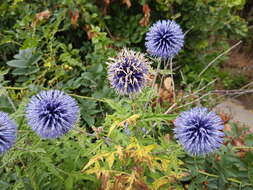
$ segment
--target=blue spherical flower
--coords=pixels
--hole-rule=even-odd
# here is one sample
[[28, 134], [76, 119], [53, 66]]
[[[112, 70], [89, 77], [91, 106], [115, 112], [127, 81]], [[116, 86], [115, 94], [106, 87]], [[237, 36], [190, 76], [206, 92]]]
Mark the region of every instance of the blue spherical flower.
[[148, 52], [153, 56], [155, 56], [160, 57], [164, 59], [173, 58], [180, 51], [183, 46], [184, 42], [184, 35], [181, 28], [180, 27], [175, 21], [167, 20], [161, 20], [163, 21], [158, 21], [150, 27], [145, 39], [146, 41], [145, 46], [146, 44], [147, 52]]
[[193, 155], [202, 155], [210, 153], [218, 149], [222, 145], [224, 133], [221, 131], [224, 127], [223, 122], [219, 116], [215, 113], [211, 111], [209, 112], [207, 108], [198, 107], [181, 113], [175, 121], [174, 123], [176, 127], [174, 130], [175, 136], [179, 141], [186, 151]]
[[11, 148], [15, 141], [16, 140], [17, 130], [16, 124], [10, 119], [7, 113], [1, 112], [0, 113], [0, 154], [1, 154], [5, 152], [9, 149]]
[[26, 108], [26, 115], [28, 123], [37, 134], [43, 138], [56, 138], [61, 136], [68, 132], [72, 128], [74, 127], [77, 122], [79, 115], [79, 108], [76, 101], [71, 97], [63, 92], [58, 90], [49, 90], [47, 91], [43, 91], [36, 95], [32, 97]]
[[143, 54], [129, 50], [125, 49], [123, 49], [118, 55], [115, 59], [110, 59], [110, 62], [108, 62], [108, 77], [111, 85], [119, 94], [124, 95], [129, 95], [133, 94], [140, 93], [143, 88], [146, 84], [149, 71], [149, 63], [145, 58]]

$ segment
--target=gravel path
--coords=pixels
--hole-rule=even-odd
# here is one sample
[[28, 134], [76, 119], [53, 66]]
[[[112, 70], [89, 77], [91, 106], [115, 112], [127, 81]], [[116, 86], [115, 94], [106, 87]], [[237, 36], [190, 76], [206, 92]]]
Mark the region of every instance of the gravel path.
[[233, 99], [228, 99], [223, 102], [217, 105], [214, 109], [214, 111], [219, 112], [225, 113], [225, 114], [230, 116], [230, 121], [237, 123], [240, 126], [249, 127], [253, 132], [253, 111], [249, 109], [246, 109], [246, 105], [245, 107], [240, 101]]

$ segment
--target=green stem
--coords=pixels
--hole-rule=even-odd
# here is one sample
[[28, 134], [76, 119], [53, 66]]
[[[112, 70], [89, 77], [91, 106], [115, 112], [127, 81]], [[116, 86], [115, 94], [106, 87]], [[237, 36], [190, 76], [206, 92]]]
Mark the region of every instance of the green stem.
[[158, 64], [156, 70], [154, 80], [153, 78], [152, 88], [154, 88], [156, 80], [158, 76], [161, 64], [161, 63], [162, 62], [160, 58], [158, 61]]
[[87, 96], [83, 96], [74, 94], [68, 94], [71, 96], [83, 99], [87, 99], [95, 101], [103, 102], [107, 102], [105, 100], [101, 99], [99, 99]]
[[8, 90], [24, 90], [29, 88], [27, 87], [13, 87], [5, 86], [4, 88]]
[[218, 178], [220, 176], [213, 174], [203, 171], [199, 170], [197, 171], [202, 174], [207, 176], [212, 177]]
[[253, 149], [253, 147], [243, 146], [234, 146], [236, 147], [232, 147], [232, 149]]
[[[227, 180], [232, 182], [237, 183], [241, 185], [243, 184], [248, 186], [252, 186], [252, 185], [248, 183], [244, 183], [241, 181], [237, 179], [233, 178], [227, 178]], [[214, 174], [209, 173], [204, 171], [198, 170], [198, 172], [204, 175], [211, 177], [219, 178], [219, 176]]]

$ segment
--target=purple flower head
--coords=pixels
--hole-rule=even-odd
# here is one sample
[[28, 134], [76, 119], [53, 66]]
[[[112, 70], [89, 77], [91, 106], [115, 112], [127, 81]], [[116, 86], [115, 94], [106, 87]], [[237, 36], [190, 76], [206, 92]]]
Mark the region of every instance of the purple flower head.
[[129, 95], [133, 94], [140, 93], [143, 88], [146, 84], [149, 71], [149, 63], [145, 58], [143, 54], [136, 52], [131, 50], [123, 49], [118, 55], [116, 58], [112, 59], [108, 63], [108, 77], [111, 85], [119, 94], [124, 95]]
[[210, 153], [218, 149], [222, 145], [224, 133], [221, 131], [224, 127], [223, 122], [219, 116], [215, 113], [211, 111], [209, 112], [207, 108], [197, 107], [190, 110], [181, 113], [174, 122], [175, 126], [176, 126], [174, 130], [175, 136], [187, 152], [193, 155], [202, 155]]
[[26, 108], [26, 115], [28, 123], [37, 134], [43, 138], [57, 138], [67, 133], [70, 129], [74, 127], [79, 117], [79, 108], [76, 101], [71, 97], [63, 92], [58, 90], [49, 90], [47, 91], [43, 91], [36, 95], [32, 97]]
[[146, 41], [145, 45], [147, 49], [147, 53], [148, 52], [153, 56], [161, 57], [163, 59], [173, 58], [180, 51], [183, 46], [184, 42], [184, 35], [181, 28], [180, 27], [175, 21], [167, 20], [161, 20], [163, 21], [158, 21], [150, 27], [145, 39]]
[[0, 113], [0, 154], [4, 153], [5, 152], [12, 147], [12, 146], [16, 140], [17, 130], [16, 124], [10, 119], [7, 113], [1, 112]]

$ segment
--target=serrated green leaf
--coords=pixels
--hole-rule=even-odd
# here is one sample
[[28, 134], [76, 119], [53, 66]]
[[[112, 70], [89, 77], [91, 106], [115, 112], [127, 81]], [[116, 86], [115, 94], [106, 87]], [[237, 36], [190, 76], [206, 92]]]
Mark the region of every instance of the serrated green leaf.
[[104, 101], [113, 109], [120, 113], [124, 113], [125, 111], [124, 107], [119, 103], [114, 101], [110, 99], [105, 99]]

